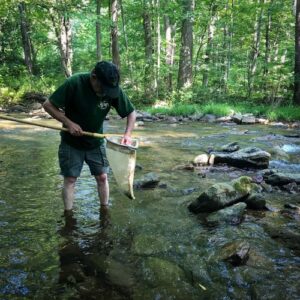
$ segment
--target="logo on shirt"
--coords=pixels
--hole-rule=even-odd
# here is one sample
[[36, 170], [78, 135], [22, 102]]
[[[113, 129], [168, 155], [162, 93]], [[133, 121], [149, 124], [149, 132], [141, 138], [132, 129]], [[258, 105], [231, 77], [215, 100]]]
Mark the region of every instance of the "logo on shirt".
[[109, 103], [106, 101], [102, 101], [98, 104], [98, 108], [102, 109], [100, 110], [105, 110], [109, 107]]

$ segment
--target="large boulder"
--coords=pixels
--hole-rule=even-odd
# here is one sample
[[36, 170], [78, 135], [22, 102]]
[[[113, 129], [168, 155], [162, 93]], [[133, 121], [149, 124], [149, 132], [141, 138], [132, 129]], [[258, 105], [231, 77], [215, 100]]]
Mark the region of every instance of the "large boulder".
[[253, 183], [251, 178], [246, 176], [242, 176], [242, 177], [235, 179], [228, 183], [217, 183], [213, 185], [205, 191], [193, 202], [188, 206], [189, 210], [194, 213], [207, 212], [211, 212], [216, 211], [243, 200], [245, 198], [257, 187], [256, 184]]
[[282, 186], [287, 184], [292, 183], [300, 184], [300, 174], [298, 173], [288, 173], [278, 172], [274, 170], [270, 170], [270, 171], [264, 173], [264, 178], [265, 182], [274, 186]]
[[271, 155], [267, 152], [255, 147], [249, 147], [236, 151], [232, 153], [223, 153], [219, 152], [213, 153], [214, 157], [214, 164], [223, 163], [229, 164], [229, 165], [242, 168], [244, 167], [261, 168], [261, 169], [268, 168], [269, 162]]

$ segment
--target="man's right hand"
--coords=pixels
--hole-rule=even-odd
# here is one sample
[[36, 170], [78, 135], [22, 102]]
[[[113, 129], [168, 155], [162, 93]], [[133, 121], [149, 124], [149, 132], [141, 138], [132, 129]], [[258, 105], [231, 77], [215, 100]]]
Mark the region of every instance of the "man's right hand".
[[83, 135], [83, 131], [79, 125], [69, 120], [69, 121], [65, 123], [67, 124], [65, 124], [70, 134], [74, 136], [81, 136]]

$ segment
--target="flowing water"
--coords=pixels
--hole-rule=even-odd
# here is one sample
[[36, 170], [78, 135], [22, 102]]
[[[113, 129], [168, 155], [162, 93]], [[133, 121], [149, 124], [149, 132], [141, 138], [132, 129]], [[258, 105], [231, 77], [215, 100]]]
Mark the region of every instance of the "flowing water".
[[[298, 234], [300, 221], [298, 217], [281, 214], [284, 203], [300, 204], [299, 194], [277, 191], [263, 194], [272, 210], [261, 212], [247, 211], [244, 221], [239, 225], [223, 225], [208, 227], [200, 217], [190, 213], [186, 206], [204, 190], [215, 182], [225, 182], [242, 175], [258, 176], [255, 171], [226, 168], [216, 168], [206, 173], [183, 170], [175, 166], [187, 164], [197, 155], [235, 141], [242, 147], [254, 145], [272, 153], [271, 167], [299, 173], [300, 157], [298, 132], [264, 126], [244, 126], [195, 123], [179, 125], [156, 123], [146, 123], [146, 127], [135, 129], [141, 144], [137, 154], [138, 168], [135, 175], [137, 179], [150, 172], [155, 172], [160, 178], [160, 188], [135, 191], [136, 200], [130, 200], [119, 193], [114, 178], [110, 174], [111, 204], [108, 210], [100, 210], [95, 183], [85, 165], [77, 184], [74, 213], [64, 216], [61, 195], [62, 179], [58, 173], [57, 149], [60, 135], [56, 131], [0, 122], [0, 299], [212, 299], [300, 299], [300, 251], [279, 239], [272, 238], [266, 228], [285, 229]], [[222, 258], [224, 245], [234, 241], [246, 241], [251, 245], [250, 257], [246, 265], [234, 267]], [[111, 121], [106, 127], [109, 132], [123, 132], [124, 122]]]

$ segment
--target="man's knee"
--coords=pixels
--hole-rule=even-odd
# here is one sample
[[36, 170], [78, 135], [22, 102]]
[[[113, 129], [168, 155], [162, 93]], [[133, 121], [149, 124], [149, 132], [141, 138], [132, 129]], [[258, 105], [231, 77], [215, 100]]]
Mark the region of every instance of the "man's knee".
[[75, 185], [77, 178], [78, 177], [64, 177], [64, 181], [65, 185], [70, 185], [68, 186]]
[[102, 185], [100, 184], [105, 184], [107, 181], [107, 175], [106, 173], [102, 173], [102, 174], [95, 176], [97, 183], [97, 184]]

